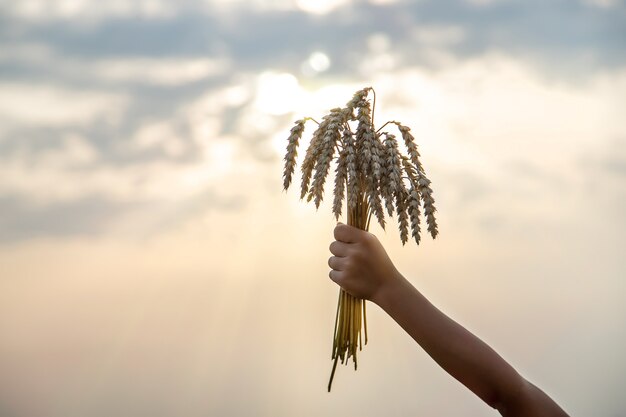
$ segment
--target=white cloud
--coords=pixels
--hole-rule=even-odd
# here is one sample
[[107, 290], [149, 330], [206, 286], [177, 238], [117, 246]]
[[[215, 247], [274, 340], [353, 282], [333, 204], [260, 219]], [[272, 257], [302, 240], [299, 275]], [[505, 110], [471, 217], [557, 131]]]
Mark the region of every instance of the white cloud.
[[[203, 189], [214, 177], [209, 160], [196, 164], [183, 165], [161, 160], [145, 162], [119, 167], [102, 164], [93, 164], [78, 174], [69, 162], [71, 156], [66, 153], [71, 151], [66, 149], [51, 153], [15, 155], [9, 161], [4, 161], [0, 167], [0, 194], [7, 194], [19, 196], [21, 200], [39, 206], [75, 201], [90, 196], [96, 196], [110, 201], [121, 202], [134, 202], [157, 201], [165, 202], [177, 200], [181, 201]], [[189, 182], [187, 178], [191, 175], [197, 175], [200, 169], [205, 172], [204, 181]]]
[[378, 53], [382, 53], [388, 51], [391, 46], [392, 42], [390, 38], [386, 33], [378, 32], [371, 35], [367, 37], [367, 45], [369, 49], [373, 52]]
[[[211, 187], [225, 184], [224, 179], [231, 174], [234, 163], [258, 170], [254, 153], [240, 154], [239, 144], [240, 138], [221, 133], [224, 112], [242, 105], [251, 99], [251, 87], [244, 83], [230, 85], [208, 92], [199, 99], [183, 106], [169, 119], [155, 120], [143, 124], [114, 150], [130, 157], [154, 150], [164, 152], [161, 156], [153, 154], [146, 158], [139, 158], [135, 163], [117, 166], [102, 158], [86, 138], [70, 133], [55, 148], [44, 150], [22, 150], [0, 159], [0, 194], [18, 195], [22, 200], [39, 206], [72, 201], [95, 195], [107, 200], [119, 202], [181, 202]], [[171, 159], [180, 156], [193, 146], [197, 151], [194, 162], [181, 163]], [[60, 126], [71, 124], [77, 119], [56, 117], [54, 121]], [[74, 105], [86, 107], [84, 101]], [[27, 118], [21, 117], [20, 122], [26, 122]], [[81, 168], [79, 175], [75, 168]], [[73, 107], [65, 110], [68, 114]], [[189, 132], [189, 137], [181, 136]]]
[[[18, 18], [35, 22], [49, 20], [73, 20], [76, 25], [89, 26], [103, 19], [131, 17], [154, 19], [170, 18], [186, 12], [218, 13], [227, 13], [243, 9], [251, 9], [259, 11], [274, 11], [297, 10], [317, 15], [325, 15], [341, 7], [351, 4], [355, 0], [189, 0], [181, 1], [175, 4], [166, 0], [109, 0], [105, 2], [92, 0], [23, 0], [16, 2], [9, 0], [0, 0], [0, 9], [10, 15]], [[391, 4], [395, 0], [376, 0], [376, 4]]]
[[448, 25], [444, 26], [440, 25], [426, 25], [415, 28], [412, 32], [412, 35], [415, 40], [420, 43], [435, 46], [447, 46], [459, 43], [465, 39], [466, 35], [465, 30], [459, 26]]
[[372, 4], [379, 5], [388, 5], [400, 2], [401, 0], [370, 0], [368, 1]]
[[511, 1], [509, 0], [464, 0], [467, 2], [473, 5], [480, 6], [485, 6], [497, 3], [501, 3], [507, 1]]
[[147, 123], [141, 126], [128, 141], [123, 142], [120, 146], [120, 150], [138, 153], [153, 149], [161, 150], [167, 155], [173, 157], [181, 156], [188, 149], [187, 142], [182, 138], [170, 121], [155, 121], [155, 122]]
[[62, 167], [67, 168], [84, 167], [88, 167], [95, 163], [99, 157], [98, 152], [86, 138], [76, 133], [69, 133], [63, 137], [59, 147], [49, 150], [39, 152], [38, 159], [44, 166], [54, 166], [58, 168]]
[[0, 50], [0, 62], [7, 63], [15, 63], [16, 61], [20, 63], [29, 63], [34, 64], [43, 62], [51, 59], [54, 55], [53, 49], [47, 44], [40, 42], [12, 42], [14, 43], [4, 45]]
[[[543, 161], [553, 161], [572, 156], [584, 144], [594, 144], [601, 138], [605, 140], [624, 132], [619, 121], [620, 97], [625, 89], [626, 73], [618, 71], [610, 75], [598, 74], [583, 85], [549, 83], [529, 67], [513, 59], [494, 54], [468, 61], [458, 62], [436, 72], [417, 69], [407, 69], [390, 74], [380, 74], [373, 80], [380, 88], [380, 103], [379, 117], [397, 115], [416, 125], [430, 139], [427, 146], [434, 146], [444, 159], [459, 144], [472, 144], [474, 148], [498, 152], [497, 156], [507, 158], [521, 157], [531, 159], [539, 153]], [[386, 95], [392, 103], [382, 104]], [[456, 143], [447, 143], [448, 139]]]
[[62, 55], [46, 44], [26, 42], [9, 45], [0, 50], [0, 63], [45, 67], [49, 74], [62, 74], [66, 77], [81, 79], [86, 77], [96, 81], [128, 83], [169, 86], [178, 86], [214, 77], [225, 73], [231, 66], [229, 61], [226, 57], [214, 58], [150, 58], [144, 57], [89, 59], [79, 59]]
[[45, 126], [55, 127], [85, 125], [99, 119], [114, 121], [119, 118], [127, 103], [127, 97], [121, 94], [98, 91], [66, 89], [50, 85], [6, 83], [0, 83], [0, 123], [12, 125]]
[[295, 3], [298, 8], [306, 12], [314, 14], [324, 14], [328, 13], [337, 8], [349, 4], [352, 0], [296, 0]]
[[156, 85], [175, 86], [197, 81], [220, 74], [227, 70], [230, 64], [224, 59], [192, 59], [135, 58], [131, 59], [120, 59], [100, 60], [91, 65], [87, 64], [87, 68], [93, 71], [94, 76], [104, 80], [154, 84]]
[[[377, 125], [392, 117], [412, 127], [422, 150], [427, 170], [458, 185], [442, 192], [443, 199], [452, 202], [460, 195], [448, 195], [464, 187], [455, 177], [467, 171], [489, 188], [498, 190], [498, 197], [478, 195], [479, 206], [487, 208], [491, 204], [521, 215], [531, 215], [534, 208], [524, 203], [509, 207], [508, 199], [515, 197], [515, 192], [539, 195], [555, 203], [554, 183], [541, 183], [542, 179], [507, 169], [508, 165], [528, 163], [538, 172], [546, 172], [577, 188], [581, 174], [574, 167], [583, 150], [625, 134], [619, 122], [621, 97], [626, 88], [626, 74], [616, 73], [596, 76], [583, 85], [550, 84], [520, 62], [499, 55], [491, 55], [478, 59], [461, 62], [437, 71], [415, 68], [373, 74], [372, 83], [378, 94], [376, 114]], [[260, 74], [242, 74], [237, 82], [205, 93], [196, 100], [182, 106], [170, 119], [154, 120], [139, 127], [118, 151], [140, 154], [152, 150], [162, 151], [161, 155], [120, 167], [110, 165], [89, 145], [88, 138], [69, 136], [56, 150], [16, 154], [0, 163], [0, 189], [41, 204], [78, 199], [90, 195], [98, 195], [114, 201], [181, 201], [209, 187], [226, 187], [231, 176], [276, 177], [275, 166], [258, 161], [257, 157], [282, 157], [290, 123], [274, 114], [320, 117], [331, 108], [346, 102], [356, 90], [366, 85], [332, 84], [314, 91], [289, 81], [284, 88], [273, 88], [275, 79], [293, 80], [275, 72]], [[47, 113], [45, 122], [55, 121], [58, 125], [91, 120], [94, 116], [78, 116], [73, 107], [54, 117]], [[169, 160], [193, 148], [197, 150], [195, 162], [182, 163]], [[311, 122], [302, 140], [305, 147], [314, 127]], [[84, 111], [91, 101], [79, 101], [74, 105]], [[13, 120], [38, 122], [19, 113]], [[104, 102], [91, 109], [117, 108]], [[92, 167], [77, 176], [75, 166]], [[65, 102], [66, 97], [48, 102]], [[282, 107], [275, 109], [274, 98]]]
[[620, 2], [620, 0], [582, 0], [583, 3], [595, 6], [602, 8], [610, 8], [618, 6]]
[[163, 18], [170, 17], [176, 14], [176, 9], [171, 2], [164, 0], [111, 0], [104, 2], [89, 0], [26, 0], [15, 2], [5, 0], [0, 2], [0, 6], [12, 15], [23, 19], [35, 21], [54, 19], [75, 19], [80, 18], [86, 20], [75, 22], [79, 24], [89, 24], [94, 21], [102, 18], [136, 16], [150, 18]]
[[[411, 127], [422, 152], [426, 169], [430, 172], [436, 194], [451, 217], [449, 221], [475, 228], [482, 224], [518, 228], [520, 232], [549, 225], [553, 228], [585, 227], [577, 223], [587, 215], [583, 208], [591, 192], [598, 211], [609, 207], [624, 190], [615, 184], [623, 179], [593, 180], [606, 175], [606, 168], [585, 163], [587, 152], [608, 148], [615, 138], [626, 138], [626, 130], [620, 116], [626, 111], [622, 98], [626, 93], [626, 70], [590, 76], [584, 85], [550, 82], [521, 62], [504, 56], [490, 55], [482, 58], [461, 62], [436, 71], [408, 69], [391, 74], [381, 74], [372, 80], [378, 95], [376, 114], [377, 125], [393, 117]], [[437, 184], [448, 184], [447, 188], [437, 188]]]

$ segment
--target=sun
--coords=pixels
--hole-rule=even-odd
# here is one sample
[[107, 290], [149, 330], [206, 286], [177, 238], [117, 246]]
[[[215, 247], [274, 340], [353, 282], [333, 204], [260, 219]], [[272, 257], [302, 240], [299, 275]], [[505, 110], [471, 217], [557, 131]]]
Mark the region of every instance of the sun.
[[260, 75], [257, 82], [255, 106], [261, 111], [267, 114], [274, 115], [283, 115], [292, 112], [293, 110], [301, 100], [302, 90], [296, 77], [290, 73], [265, 72]]

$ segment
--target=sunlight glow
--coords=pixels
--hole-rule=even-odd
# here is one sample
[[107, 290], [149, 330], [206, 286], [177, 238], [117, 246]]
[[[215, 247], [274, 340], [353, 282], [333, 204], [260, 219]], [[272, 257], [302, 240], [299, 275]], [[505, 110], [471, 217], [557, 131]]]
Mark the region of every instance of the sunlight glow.
[[315, 52], [310, 55], [308, 61], [309, 65], [314, 71], [319, 72], [323, 72], [327, 70], [330, 66], [330, 61], [329, 57], [325, 54], [321, 52]]
[[331, 64], [330, 58], [324, 53], [319, 51], [315, 51], [302, 63], [301, 68], [301, 73], [305, 76], [314, 76], [327, 70], [328, 70]]
[[206, 184], [217, 178], [221, 178], [231, 170], [233, 166], [233, 157], [235, 149], [232, 139], [224, 138], [226, 139], [217, 140], [208, 145], [205, 151], [203, 163], [191, 166], [181, 174], [181, 184], [185, 190], [195, 191], [206, 186]]
[[346, 101], [350, 99], [356, 90], [366, 86], [359, 84], [342, 84], [329, 85], [306, 94], [297, 109], [299, 116], [309, 116], [313, 117], [317, 115], [324, 114], [330, 109], [337, 106], [339, 97]]
[[233, 162], [234, 146], [232, 141], [223, 140], [225, 141], [214, 142], [210, 147], [209, 152], [212, 169], [217, 173], [223, 173], [228, 171], [232, 166]]
[[257, 92], [255, 105], [259, 110], [272, 115], [279, 115], [286, 114], [293, 110], [301, 94], [301, 90], [297, 78], [293, 75], [289, 73], [284, 73], [264, 72], [259, 78], [257, 88]]
[[337, 8], [349, 3], [349, 0], [296, 0], [297, 7], [306, 12], [314, 14], [325, 14]]

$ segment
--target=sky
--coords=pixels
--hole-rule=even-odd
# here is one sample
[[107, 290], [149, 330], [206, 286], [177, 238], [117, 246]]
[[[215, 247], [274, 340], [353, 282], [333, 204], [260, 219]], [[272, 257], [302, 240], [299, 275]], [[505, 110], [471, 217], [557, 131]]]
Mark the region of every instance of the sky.
[[[497, 416], [434, 363], [380, 308], [368, 304], [368, 344], [359, 356], [359, 370], [338, 368], [331, 394], [326, 393], [337, 288], [328, 278], [328, 249], [336, 222], [326, 201], [318, 210], [300, 199], [297, 190], [282, 191], [282, 160], [292, 122], [304, 116], [320, 118], [331, 108], [344, 105], [356, 90], [370, 85], [376, 90], [376, 125], [393, 118], [411, 127], [435, 193], [440, 236], [403, 247], [395, 230], [372, 227], [400, 271], [437, 306], [488, 343], [528, 379], [543, 389], [573, 416], [626, 417], [626, 357], [626, 260], [626, 123], [626, 3], [621, 0], [317, 0], [110, 0], [0, 0], [0, 415], [4, 417], [276, 416], [375, 415]], [[314, 127], [307, 123], [302, 145], [307, 144]]]

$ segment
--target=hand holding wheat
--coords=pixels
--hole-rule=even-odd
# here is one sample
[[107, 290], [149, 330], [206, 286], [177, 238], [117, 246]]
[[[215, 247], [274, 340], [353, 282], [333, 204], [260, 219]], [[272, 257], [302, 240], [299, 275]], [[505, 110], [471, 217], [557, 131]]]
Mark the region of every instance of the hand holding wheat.
[[[297, 149], [306, 121], [311, 120], [318, 124], [302, 163], [301, 199], [313, 200], [317, 209], [323, 199], [325, 181], [333, 162], [336, 158], [334, 189], [333, 212], [337, 220], [342, 215], [343, 199], [347, 200], [347, 225], [368, 231], [372, 213], [383, 229], [385, 228], [384, 211], [390, 216], [397, 215], [400, 234], [403, 245], [408, 241], [409, 227], [413, 239], [419, 244], [421, 211], [423, 207], [428, 231], [434, 239], [438, 232], [436, 223], [434, 201], [430, 184], [419, 159], [420, 155], [409, 128], [395, 121], [386, 122], [377, 131], [374, 126], [375, 93], [371, 87], [356, 92], [344, 108], [335, 108], [319, 122], [307, 117], [295, 122], [288, 140], [283, 177], [285, 190], [289, 189], [296, 164]], [[339, 296], [332, 352], [333, 366], [328, 387], [330, 391], [338, 359], [347, 364], [351, 356], [357, 369], [357, 348], [362, 349], [362, 328], [364, 332], [364, 343], [367, 343], [365, 301], [341, 289]], [[396, 136], [381, 129], [388, 125], [395, 125], [403, 140], [408, 156], [401, 154]], [[368, 98], [369, 92], [373, 93], [373, 105]]]
[[332, 269], [329, 274], [330, 278], [344, 290], [354, 297], [378, 303], [382, 293], [400, 277], [400, 273], [396, 268], [375, 235], [351, 226], [340, 223], [335, 227], [334, 234], [336, 240], [332, 242], [329, 249], [333, 255], [329, 259], [328, 263]]

